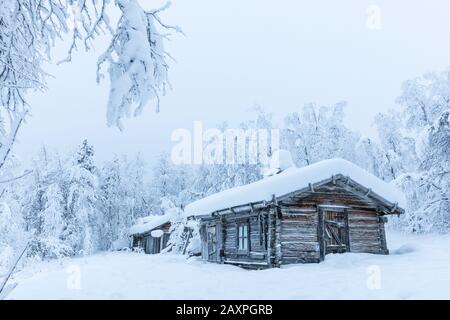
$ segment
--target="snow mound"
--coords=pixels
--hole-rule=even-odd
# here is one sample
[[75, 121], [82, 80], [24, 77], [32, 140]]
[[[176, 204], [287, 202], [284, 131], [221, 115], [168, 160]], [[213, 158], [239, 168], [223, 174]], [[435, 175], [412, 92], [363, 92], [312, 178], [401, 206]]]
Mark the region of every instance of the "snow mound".
[[151, 236], [155, 238], [159, 238], [163, 236], [164, 232], [162, 230], [159, 229], [151, 231]]
[[292, 159], [291, 153], [289, 151], [280, 149], [274, 152], [270, 160], [269, 164], [269, 168], [263, 170], [263, 175], [266, 177], [274, 175], [279, 173], [285, 170], [290, 168], [295, 167], [295, 165]]
[[129, 240], [127, 239], [118, 239], [114, 241], [113, 242], [111, 248], [112, 250], [117, 251], [128, 249], [130, 246]]
[[393, 251], [392, 250], [392, 254], [401, 255], [411, 253], [417, 251], [418, 249], [415, 245], [411, 244], [407, 244], [403, 245], [397, 249]]
[[215, 211], [236, 206], [265, 200], [268, 201], [272, 199], [272, 195], [279, 197], [298, 190], [308, 187], [309, 183], [316, 183], [330, 178], [331, 176], [340, 174], [349, 177], [358, 183], [366, 187], [393, 204], [397, 203], [400, 207], [404, 207], [406, 203], [404, 194], [393, 185], [385, 182], [352, 163], [343, 159], [336, 158], [318, 162], [314, 164], [302, 168], [290, 167], [279, 173], [250, 184], [226, 190], [212, 195], [194, 202], [186, 206], [185, 211], [185, 216], [192, 216], [209, 214]]
[[270, 163], [270, 168], [273, 169], [279, 169], [282, 171], [295, 166], [294, 161], [293, 163], [292, 157], [290, 152], [286, 150], [278, 150], [273, 153]]

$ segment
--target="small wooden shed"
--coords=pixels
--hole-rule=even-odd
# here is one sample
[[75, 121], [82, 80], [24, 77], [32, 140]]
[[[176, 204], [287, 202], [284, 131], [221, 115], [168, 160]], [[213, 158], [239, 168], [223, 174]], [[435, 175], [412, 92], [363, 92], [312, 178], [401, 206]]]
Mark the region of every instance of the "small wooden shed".
[[140, 218], [139, 218], [136, 224], [131, 227], [128, 234], [132, 237], [132, 248], [139, 248], [148, 254], [155, 254], [159, 253], [166, 248], [170, 235], [171, 219], [171, 215], [152, 215]]
[[192, 203], [186, 207], [185, 212], [188, 216], [199, 220], [203, 259], [211, 262], [232, 264], [255, 269], [274, 267], [292, 263], [316, 263], [324, 260], [326, 255], [332, 253], [359, 252], [379, 254], [388, 254], [384, 224], [387, 220], [386, 216], [394, 214], [399, 215], [405, 211], [400, 207], [405, 204], [404, 195], [391, 185], [381, 180], [350, 162], [342, 159], [331, 159], [302, 168], [291, 167], [254, 183], [221, 192]]

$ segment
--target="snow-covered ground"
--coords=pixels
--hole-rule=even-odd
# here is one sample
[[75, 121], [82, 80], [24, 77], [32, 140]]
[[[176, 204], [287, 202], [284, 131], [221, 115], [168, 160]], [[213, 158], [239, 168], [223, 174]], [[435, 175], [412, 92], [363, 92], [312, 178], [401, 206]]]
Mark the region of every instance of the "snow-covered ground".
[[105, 253], [82, 258], [68, 259], [39, 264], [18, 273], [14, 276], [14, 281], [18, 282], [18, 286], [7, 298], [12, 299], [417, 299], [450, 299], [450, 235], [408, 236], [388, 232], [388, 242], [391, 252], [389, 256], [350, 253], [338, 255], [328, 255], [325, 262], [318, 264], [292, 265], [276, 269], [257, 271], [247, 271], [234, 266], [210, 264], [203, 262], [196, 258], [187, 259], [183, 257], [169, 254], [150, 255], [123, 252]]

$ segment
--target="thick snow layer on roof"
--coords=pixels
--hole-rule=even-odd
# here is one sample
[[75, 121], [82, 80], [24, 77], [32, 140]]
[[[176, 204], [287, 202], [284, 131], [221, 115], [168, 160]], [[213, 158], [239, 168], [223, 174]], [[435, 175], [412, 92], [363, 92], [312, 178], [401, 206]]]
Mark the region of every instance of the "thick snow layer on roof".
[[292, 157], [290, 152], [286, 150], [275, 150], [273, 154], [270, 161], [270, 168], [273, 169], [279, 169], [282, 171], [287, 169], [291, 167], [295, 167]]
[[132, 226], [129, 230], [129, 234], [132, 235], [137, 234], [141, 234], [152, 230], [168, 222], [170, 222], [174, 215], [174, 213], [170, 212], [163, 215], [150, 215], [145, 217], [139, 218], [138, 219], [136, 224]]
[[295, 165], [292, 159], [291, 153], [289, 151], [285, 150], [278, 150], [273, 153], [273, 154], [270, 160], [269, 167], [269, 168], [263, 170], [263, 175], [266, 177], [274, 175], [289, 168], [294, 167], [295, 167]]
[[272, 195], [279, 197], [306, 187], [311, 183], [319, 182], [330, 178], [334, 175], [341, 174], [350, 178], [365, 187], [369, 188], [375, 193], [392, 203], [398, 203], [399, 207], [404, 207], [406, 203], [403, 193], [391, 184], [385, 182], [352, 163], [343, 159], [329, 159], [301, 168], [291, 167], [278, 174], [266, 178], [250, 184], [234, 188], [220, 192], [194, 202], [186, 206], [185, 211], [185, 215], [190, 216], [210, 214], [215, 211], [249, 203], [272, 199]]

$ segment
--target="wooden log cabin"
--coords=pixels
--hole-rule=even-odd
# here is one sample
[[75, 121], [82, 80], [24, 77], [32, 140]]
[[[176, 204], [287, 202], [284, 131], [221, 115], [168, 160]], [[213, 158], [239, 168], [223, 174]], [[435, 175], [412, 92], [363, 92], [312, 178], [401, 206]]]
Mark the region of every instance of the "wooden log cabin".
[[403, 194], [389, 184], [379, 179], [346, 160], [338, 159], [331, 159], [302, 168], [291, 167], [278, 170], [276, 174], [251, 184], [217, 193], [188, 205], [185, 210], [186, 214], [192, 218], [199, 220], [202, 249], [202, 259], [210, 262], [231, 264], [254, 269], [270, 268], [293, 263], [317, 263], [323, 261], [327, 254], [351, 252], [381, 254], [388, 254], [384, 224], [387, 220], [386, 215], [400, 215], [405, 211], [399, 206], [405, 203]]
[[135, 250], [141, 250], [148, 254], [155, 254], [159, 253], [166, 248], [170, 235], [171, 219], [171, 215], [150, 215], [150, 216], [139, 218], [136, 224], [131, 227], [128, 234], [132, 237], [132, 248]]

